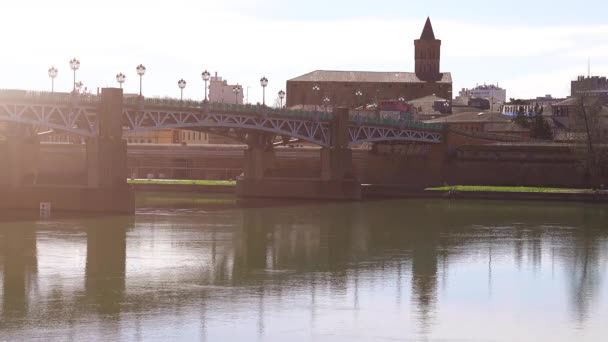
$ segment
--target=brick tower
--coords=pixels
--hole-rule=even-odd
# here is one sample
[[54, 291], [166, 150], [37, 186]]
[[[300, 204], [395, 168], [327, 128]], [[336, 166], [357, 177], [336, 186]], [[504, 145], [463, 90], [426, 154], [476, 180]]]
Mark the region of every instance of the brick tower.
[[423, 81], [437, 81], [441, 80], [442, 76], [440, 72], [440, 62], [441, 40], [435, 39], [435, 37], [430, 19], [428, 17], [421, 35], [420, 39], [415, 40], [415, 73], [418, 78]]

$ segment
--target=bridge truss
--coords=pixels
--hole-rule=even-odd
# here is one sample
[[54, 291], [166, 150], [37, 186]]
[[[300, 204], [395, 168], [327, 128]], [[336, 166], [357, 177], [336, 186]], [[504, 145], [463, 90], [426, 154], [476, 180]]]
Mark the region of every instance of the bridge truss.
[[326, 121], [308, 120], [285, 117], [272, 117], [264, 115], [206, 112], [202, 109], [198, 112], [166, 109], [146, 109], [128, 108], [123, 110], [124, 120], [129, 128], [124, 132], [128, 134], [167, 129], [221, 128], [251, 130], [273, 133], [277, 135], [293, 137], [323, 146], [330, 146], [330, 123]]
[[349, 133], [351, 144], [356, 144], [368, 142], [409, 141], [431, 143], [440, 143], [442, 140], [442, 132], [418, 130], [404, 127], [392, 127], [369, 125], [351, 125], [349, 128]]
[[[271, 115], [260, 113], [243, 113], [195, 108], [176, 108], [124, 105], [123, 110], [123, 125], [125, 134], [130, 134], [167, 129], [230, 129], [246, 131], [260, 131], [299, 139], [325, 147], [331, 146], [331, 122], [315, 118], [284, 115]], [[93, 137], [98, 135], [97, 103], [65, 103], [51, 104], [29, 103], [25, 101], [13, 102], [0, 101], [0, 120], [46, 127], [82, 136]], [[430, 143], [441, 143], [443, 134], [436, 130], [427, 130], [414, 128], [407, 126], [395, 126], [353, 121], [349, 127], [349, 137], [352, 144], [371, 142], [408, 141]]]
[[98, 135], [97, 116], [97, 108], [89, 106], [77, 106], [62, 104], [32, 104], [24, 103], [8, 104], [0, 102], [0, 121], [4, 121], [27, 124], [46, 127], [63, 131], [82, 136], [91, 137]]

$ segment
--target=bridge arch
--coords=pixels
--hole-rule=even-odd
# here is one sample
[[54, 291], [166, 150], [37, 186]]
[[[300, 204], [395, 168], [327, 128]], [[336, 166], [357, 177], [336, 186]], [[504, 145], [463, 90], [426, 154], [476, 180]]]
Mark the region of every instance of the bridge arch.
[[248, 131], [254, 131], [271, 133], [282, 136], [288, 136], [325, 147], [330, 146], [330, 124], [326, 121], [304, 120], [300, 118], [275, 117], [260, 115], [208, 112], [200, 112], [196, 113], [184, 111], [148, 110], [127, 109], [123, 111], [123, 124], [129, 127], [124, 134], [132, 134], [167, 129], [225, 128], [240, 129]]
[[33, 125], [66, 132], [81, 136], [90, 137], [96, 136], [98, 130], [96, 113], [98, 108], [87, 106], [81, 106], [49, 104], [30, 104], [24, 103], [10, 104], [0, 103], [0, 121]]

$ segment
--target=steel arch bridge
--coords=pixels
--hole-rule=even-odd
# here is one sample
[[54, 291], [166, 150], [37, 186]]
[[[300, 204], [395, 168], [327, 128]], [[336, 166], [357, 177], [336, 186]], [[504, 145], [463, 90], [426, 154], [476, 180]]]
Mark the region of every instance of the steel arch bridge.
[[[331, 129], [332, 115], [328, 113], [274, 109], [260, 106], [216, 104], [191, 101], [131, 98], [124, 98], [122, 118], [124, 134], [131, 134], [168, 129], [227, 129], [266, 132], [281, 136], [287, 136], [299, 139], [325, 147], [331, 146]], [[65, 94], [35, 93], [20, 91], [0, 91], [0, 121], [12, 122], [39, 126], [62, 131], [85, 137], [96, 137], [99, 129], [97, 117], [100, 101], [100, 97]], [[440, 143], [442, 139], [441, 127], [437, 126], [413, 122], [398, 122], [386, 120], [376, 120], [360, 117], [350, 121], [349, 128], [349, 138], [351, 144], [370, 142], [391, 142], [401, 141], [408, 142]]]

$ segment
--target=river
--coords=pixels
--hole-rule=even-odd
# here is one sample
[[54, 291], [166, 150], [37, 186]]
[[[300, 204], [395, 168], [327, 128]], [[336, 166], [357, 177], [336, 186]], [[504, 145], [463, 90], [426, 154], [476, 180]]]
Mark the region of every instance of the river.
[[608, 206], [574, 203], [425, 200], [370, 201], [355, 203], [335, 203], [239, 201], [230, 196], [194, 196], [187, 194], [138, 194], [135, 217], [75, 217], [55, 215], [45, 220], [33, 220], [22, 212], [0, 215], [0, 341], [354, 341], [606, 341], [608, 334]]

